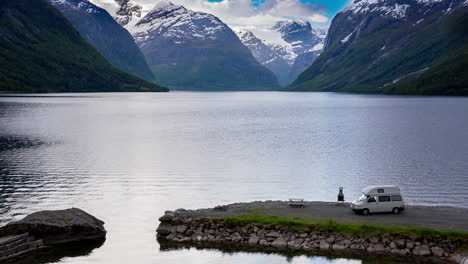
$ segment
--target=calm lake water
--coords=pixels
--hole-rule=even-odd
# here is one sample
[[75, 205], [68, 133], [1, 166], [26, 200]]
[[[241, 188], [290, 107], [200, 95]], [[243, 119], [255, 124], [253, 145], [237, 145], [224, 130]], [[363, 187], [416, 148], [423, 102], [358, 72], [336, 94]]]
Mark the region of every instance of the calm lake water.
[[370, 184], [399, 184], [408, 203], [426, 205], [444, 205], [468, 208], [468, 98], [394, 97], [317, 93], [244, 92], [232, 93], [186, 93], [175, 92], [160, 94], [86, 94], [72, 97], [0, 98], [0, 224], [38, 210], [79, 207], [105, 221], [108, 232], [107, 240], [103, 246], [81, 256], [61, 258], [60, 263], [350, 263], [383, 263], [378, 261], [310, 256], [287, 257], [273, 254], [251, 253], [227, 253], [217, 250], [200, 250], [194, 249], [162, 250], [154, 237], [159, 217], [167, 209], [208, 207], [234, 202], [260, 200], [284, 200], [290, 197], [303, 197], [309, 200], [335, 201], [338, 187], [343, 186], [348, 201], [358, 196], [361, 189]]

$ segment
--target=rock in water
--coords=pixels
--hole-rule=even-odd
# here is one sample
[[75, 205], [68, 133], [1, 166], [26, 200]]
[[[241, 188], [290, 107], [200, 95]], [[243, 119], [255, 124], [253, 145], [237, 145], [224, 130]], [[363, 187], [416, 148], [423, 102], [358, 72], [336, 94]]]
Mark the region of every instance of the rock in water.
[[87, 240], [104, 240], [106, 235], [106, 231], [104, 227], [104, 222], [100, 220], [80, 209], [76, 208], [70, 208], [72, 209], [48, 211], [50, 210], [41, 211], [31, 214], [20, 220], [12, 222], [0, 228], [0, 236], [5, 235], [14, 235], [28, 232], [36, 237], [41, 238], [45, 245], [52, 245]]
[[161, 222], [161, 223], [158, 227], [156, 231], [157, 231], [158, 235], [165, 236], [166, 236], [172, 233], [173, 232], [175, 227], [170, 224], [171, 223], [165, 222]]

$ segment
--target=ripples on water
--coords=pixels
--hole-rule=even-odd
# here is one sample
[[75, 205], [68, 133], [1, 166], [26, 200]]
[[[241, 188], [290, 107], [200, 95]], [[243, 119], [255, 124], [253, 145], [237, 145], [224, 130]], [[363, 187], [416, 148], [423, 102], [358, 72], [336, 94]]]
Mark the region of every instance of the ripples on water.
[[[104, 94], [94, 94], [89, 97], [0, 98], [0, 206], [1, 224], [37, 210], [79, 207], [105, 220], [109, 238], [103, 246], [86, 256], [61, 259], [65, 263], [183, 263], [282, 263], [287, 260], [284, 256], [253, 253], [226, 254], [215, 250], [182, 249], [178, 251], [159, 251], [159, 245], [155, 240], [156, 219], [167, 209], [208, 207], [231, 202], [286, 198], [298, 196], [311, 200], [335, 201], [339, 186], [344, 186], [347, 200], [357, 197], [362, 188], [370, 184], [400, 184], [408, 203], [415, 204], [468, 207], [468, 139], [468, 98], [446, 98], [390, 97], [309, 93], [237, 93]], [[294, 257], [291, 263], [362, 263], [357, 260], [336, 259], [330, 260], [323, 257]]]

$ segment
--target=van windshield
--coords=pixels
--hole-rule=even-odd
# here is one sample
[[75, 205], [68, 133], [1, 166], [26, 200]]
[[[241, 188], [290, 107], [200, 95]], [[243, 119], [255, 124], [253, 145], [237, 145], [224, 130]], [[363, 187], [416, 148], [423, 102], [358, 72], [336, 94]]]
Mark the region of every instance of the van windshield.
[[367, 196], [364, 194], [363, 194], [357, 199], [360, 201], [366, 201], [367, 200]]

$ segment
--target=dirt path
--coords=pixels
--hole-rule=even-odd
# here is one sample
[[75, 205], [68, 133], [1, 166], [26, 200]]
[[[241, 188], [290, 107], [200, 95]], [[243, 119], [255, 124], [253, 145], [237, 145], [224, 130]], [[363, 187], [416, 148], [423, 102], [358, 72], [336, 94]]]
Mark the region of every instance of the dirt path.
[[383, 225], [388, 224], [402, 226], [425, 227], [439, 229], [462, 231], [468, 232], [468, 209], [448, 207], [407, 206], [404, 212], [398, 215], [390, 214], [372, 214], [367, 216], [357, 215], [349, 208], [349, 204], [345, 204], [338, 206], [334, 203], [322, 202], [306, 202], [306, 206], [301, 208], [291, 208], [286, 202], [280, 201], [267, 201], [264, 202], [238, 203], [209, 209], [193, 210], [189, 212], [195, 216], [210, 216], [217, 217], [242, 214], [252, 212], [268, 215], [290, 217], [297, 217], [318, 220], [332, 220], [343, 223], [370, 223]]

